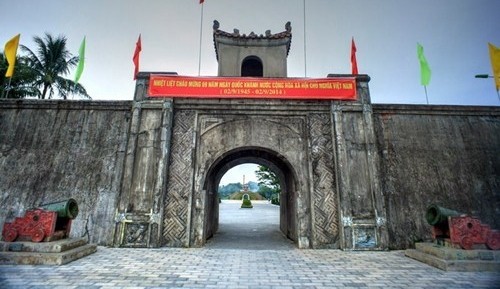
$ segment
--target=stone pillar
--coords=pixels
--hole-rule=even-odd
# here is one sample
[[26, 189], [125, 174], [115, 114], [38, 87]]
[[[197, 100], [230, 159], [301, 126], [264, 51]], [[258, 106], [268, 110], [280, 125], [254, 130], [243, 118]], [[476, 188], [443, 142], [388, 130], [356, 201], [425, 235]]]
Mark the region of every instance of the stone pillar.
[[133, 107], [129, 138], [127, 146], [121, 192], [115, 217], [115, 229], [114, 242], [115, 246], [132, 247], [157, 247], [161, 245], [162, 232], [161, 228], [163, 212], [163, 201], [165, 197], [167, 178], [167, 173], [170, 149], [173, 114], [172, 99], [166, 99], [156, 100], [147, 98], [147, 84], [149, 77], [145, 78], [140, 74], [137, 82], [135, 100]]
[[339, 195], [341, 231], [341, 248], [360, 250], [387, 249], [387, 230], [385, 224], [386, 219], [384, 205], [384, 200], [380, 184], [380, 175], [379, 164], [368, 85], [369, 77], [365, 75], [357, 76], [357, 85], [358, 101], [354, 103], [345, 103], [333, 102], [331, 110], [333, 121], [333, 138], [335, 142], [335, 156], [337, 184]]

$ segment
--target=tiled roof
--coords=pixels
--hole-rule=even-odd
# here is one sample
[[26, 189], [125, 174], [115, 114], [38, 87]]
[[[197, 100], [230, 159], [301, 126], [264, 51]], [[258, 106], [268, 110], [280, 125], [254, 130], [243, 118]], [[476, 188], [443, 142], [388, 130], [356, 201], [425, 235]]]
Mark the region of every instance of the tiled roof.
[[239, 30], [235, 28], [232, 33], [227, 32], [219, 29], [219, 22], [216, 20], [214, 20], [213, 29], [213, 35], [214, 43], [216, 54], [218, 60], [218, 49], [216, 39], [219, 38], [229, 38], [237, 40], [237, 39], [250, 40], [279, 40], [288, 39], [287, 46], [287, 56], [290, 49], [292, 36], [291, 29], [291, 23], [287, 22], [285, 26], [285, 31], [273, 34], [268, 30], [263, 34], [258, 35], [253, 32], [247, 35], [245, 34], [240, 34]]

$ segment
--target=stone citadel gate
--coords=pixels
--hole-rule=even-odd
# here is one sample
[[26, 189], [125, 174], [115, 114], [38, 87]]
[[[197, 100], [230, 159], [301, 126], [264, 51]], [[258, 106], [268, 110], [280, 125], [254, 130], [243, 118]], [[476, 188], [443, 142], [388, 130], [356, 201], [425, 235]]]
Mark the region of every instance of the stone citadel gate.
[[[250, 162], [268, 166], [279, 175], [281, 183], [280, 230], [300, 248], [348, 248], [363, 247], [382, 250], [386, 245], [385, 219], [378, 177], [376, 154], [374, 150], [374, 135], [366, 76], [358, 77], [358, 100], [347, 103], [326, 101], [260, 100], [244, 99], [154, 99], [149, 94], [150, 79], [154, 74], [142, 73], [139, 78], [131, 122], [131, 136], [129, 140], [122, 193], [118, 210], [120, 222], [115, 235], [115, 244], [123, 246], [202, 246], [218, 229], [218, 184], [224, 173], [235, 165]], [[219, 30], [219, 23], [214, 21], [214, 40], [219, 66], [219, 77], [286, 77], [286, 61], [291, 41], [291, 28], [289, 22], [281, 33], [256, 36], [252, 33], [247, 36]], [[346, 145], [357, 147], [346, 151]], [[347, 193], [356, 190], [355, 197]]]
[[[349, 100], [300, 99], [216, 97], [208, 93], [197, 98], [180, 97], [154, 92], [151, 80], [160, 75], [175, 77], [174, 73], [143, 73], [138, 75], [134, 100], [122, 102], [2, 100], [0, 106], [0, 224], [23, 214], [25, 210], [43, 203], [72, 197], [78, 201], [81, 212], [72, 224], [72, 236], [88, 236], [91, 242], [109, 246], [140, 247], [200, 247], [218, 230], [217, 186], [224, 173], [232, 167], [247, 162], [268, 166], [279, 175], [281, 182], [280, 230], [300, 248], [383, 249], [403, 249], [412, 246], [414, 242], [431, 236], [423, 215], [426, 206], [433, 202], [477, 217], [493, 228], [500, 226], [500, 107], [423, 106], [371, 104], [368, 86], [369, 77], [365, 75], [328, 75], [327, 79], [337, 80], [349, 78], [355, 82], [356, 98]], [[223, 31], [214, 22], [214, 44], [219, 65], [218, 78], [249, 76], [259, 79], [286, 79], [286, 61], [292, 37], [290, 24], [283, 32], [242, 35]], [[246, 93], [244, 90], [228, 90], [229, 94]]]
[[[374, 135], [370, 105], [362, 103], [366, 98], [367, 85], [366, 78], [359, 78], [359, 90], [363, 96], [359, 102], [345, 104], [332, 102], [233, 100], [146, 100], [135, 103], [131, 121], [131, 129], [124, 174], [123, 188], [119, 208], [120, 225], [114, 239], [118, 244], [129, 246], [200, 246], [217, 231], [218, 219], [217, 185], [225, 172], [235, 165], [252, 162], [270, 167], [279, 175], [282, 182], [280, 229], [301, 248], [352, 248], [356, 246], [367, 246], [371, 248], [383, 248], [385, 239], [383, 201], [380, 193]], [[357, 194], [348, 193], [355, 190]]]

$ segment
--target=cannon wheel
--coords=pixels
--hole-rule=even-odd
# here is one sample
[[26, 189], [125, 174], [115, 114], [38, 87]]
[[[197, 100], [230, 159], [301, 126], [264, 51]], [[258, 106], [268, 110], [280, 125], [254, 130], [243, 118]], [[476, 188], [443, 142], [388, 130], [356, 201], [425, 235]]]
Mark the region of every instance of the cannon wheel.
[[31, 235], [32, 242], [40, 242], [44, 239], [45, 235], [45, 233], [43, 229], [42, 228], [38, 228], [34, 230], [32, 236]]
[[471, 250], [473, 246], [473, 241], [471, 237], [463, 237], [460, 242], [460, 245], [463, 249], [467, 250]]
[[18, 236], [18, 233], [16, 229], [14, 228], [8, 228], [10, 229], [6, 229], [3, 234], [3, 239], [7, 242], [12, 242], [16, 240]]
[[488, 238], [486, 242], [486, 245], [489, 249], [494, 250], [500, 250], [500, 231], [490, 231], [489, 235], [488, 233]]

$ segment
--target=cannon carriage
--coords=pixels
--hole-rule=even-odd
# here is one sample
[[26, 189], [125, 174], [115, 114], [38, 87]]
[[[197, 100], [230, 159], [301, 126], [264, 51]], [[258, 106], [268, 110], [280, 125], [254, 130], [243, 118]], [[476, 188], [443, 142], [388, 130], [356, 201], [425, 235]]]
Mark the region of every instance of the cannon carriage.
[[3, 240], [9, 242], [19, 241], [46, 242], [53, 241], [69, 237], [72, 220], [78, 216], [78, 203], [73, 199], [69, 199], [64, 201], [40, 205], [39, 207], [27, 210], [23, 217], [16, 217], [13, 222], [5, 222], [2, 231]]
[[500, 250], [500, 231], [491, 229], [490, 226], [481, 223], [479, 219], [456, 211], [441, 207], [434, 204], [428, 207], [426, 211], [425, 217], [429, 225], [432, 225], [432, 238], [438, 242], [448, 242], [452, 245], [468, 250], [472, 249], [477, 245], [484, 245], [491, 250]]

